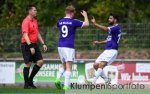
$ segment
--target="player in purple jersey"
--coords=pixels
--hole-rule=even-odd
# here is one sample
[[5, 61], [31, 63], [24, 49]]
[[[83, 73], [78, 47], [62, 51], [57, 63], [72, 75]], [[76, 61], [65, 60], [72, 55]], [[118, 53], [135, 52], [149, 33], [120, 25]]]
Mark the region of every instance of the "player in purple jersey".
[[58, 89], [59, 89], [63, 88], [61, 86], [61, 78], [64, 73], [65, 78], [64, 85], [63, 89], [66, 90], [68, 90], [70, 87], [70, 80], [72, 69], [72, 63], [75, 57], [74, 41], [75, 37], [76, 29], [79, 27], [85, 27], [89, 26], [88, 16], [87, 15], [86, 11], [82, 11], [81, 14], [82, 14], [84, 18], [84, 22], [76, 19], [73, 19], [75, 12], [75, 8], [72, 6], [68, 6], [65, 11], [66, 17], [65, 17], [61, 19], [57, 22], [57, 27], [58, 27], [60, 32], [60, 36], [58, 44], [58, 51], [62, 64], [61, 68], [60, 68], [58, 73], [57, 75], [57, 79], [55, 80], [55, 84]]
[[103, 71], [103, 69], [106, 65], [110, 65], [116, 58], [118, 53], [118, 44], [120, 39], [121, 31], [121, 30], [118, 24], [119, 19], [118, 15], [114, 14], [111, 13], [108, 20], [109, 22], [109, 27], [104, 26], [97, 24], [94, 17], [93, 18], [92, 20], [91, 20], [94, 25], [99, 28], [103, 30], [108, 32], [107, 40], [101, 41], [95, 41], [92, 43], [97, 44], [101, 44], [105, 43], [105, 47], [104, 47], [105, 49], [103, 53], [101, 54], [100, 55], [96, 60], [93, 66], [96, 71], [95, 77], [96, 76], [93, 82], [94, 83], [96, 83], [96, 81], [99, 77], [100, 76], [104, 79], [106, 83], [110, 83], [110, 80], [112, 80], [108, 77], [106, 77]]

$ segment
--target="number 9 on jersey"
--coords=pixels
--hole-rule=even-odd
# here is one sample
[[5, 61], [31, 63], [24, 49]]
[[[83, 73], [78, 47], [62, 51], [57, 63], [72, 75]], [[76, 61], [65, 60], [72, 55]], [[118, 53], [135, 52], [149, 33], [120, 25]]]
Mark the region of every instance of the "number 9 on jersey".
[[61, 29], [62, 33], [62, 37], [64, 38], [67, 37], [68, 33], [68, 27], [65, 25], [63, 25]]

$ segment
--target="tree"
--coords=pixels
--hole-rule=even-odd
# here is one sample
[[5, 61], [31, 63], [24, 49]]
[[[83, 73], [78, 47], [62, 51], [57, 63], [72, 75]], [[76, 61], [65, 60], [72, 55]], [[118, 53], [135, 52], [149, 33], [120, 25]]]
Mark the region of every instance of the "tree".
[[0, 28], [20, 27], [23, 19], [26, 15], [26, 11], [25, 10], [28, 4], [35, 4], [37, 7], [38, 11], [38, 15], [37, 17], [39, 21], [39, 25], [43, 27], [52, 26], [53, 26], [56, 24], [57, 20], [64, 16], [64, 10], [66, 6], [71, 4], [75, 6], [76, 8], [76, 18], [83, 19], [83, 18], [80, 13], [81, 10], [87, 10], [90, 19], [92, 16], [96, 16], [98, 22], [107, 22], [107, 18], [110, 12], [112, 12], [120, 14], [122, 22], [131, 22], [129, 23], [138, 22], [148, 23], [150, 21], [149, 17], [150, 19], [150, 1], [148, 0], [104, 0], [22, 0], [1, 0], [0, 3], [1, 4], [0, 9]]

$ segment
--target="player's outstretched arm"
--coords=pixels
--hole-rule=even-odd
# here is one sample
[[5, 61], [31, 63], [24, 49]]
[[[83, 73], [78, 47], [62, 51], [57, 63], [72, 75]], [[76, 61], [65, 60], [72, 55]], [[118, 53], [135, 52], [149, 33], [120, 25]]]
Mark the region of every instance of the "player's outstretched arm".
[[88, 27], [89, 26], [89, 22], [87, 14], [87, 12], [83, 10], [81, 13], [82, 14], [84, 18], [84, 22], [83, 27]]
[[97, 27], [105, 31], [109, 31], [108, 27], [97, 24], [97, 23], [94, 17], [91, 19], [91, 22]]
[[107, 43], [107, 40], [103, 40], [105, 41], [93, 41], [93, 45], [98, 44], [102, 44]]

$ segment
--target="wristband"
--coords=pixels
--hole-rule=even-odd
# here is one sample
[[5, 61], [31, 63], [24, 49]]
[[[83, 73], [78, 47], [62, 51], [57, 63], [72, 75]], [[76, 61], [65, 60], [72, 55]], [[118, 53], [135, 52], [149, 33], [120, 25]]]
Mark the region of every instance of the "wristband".
[[43, 44], [41, 45], [45, 45], [47, 44]]
[[33, 45], [31, 44], [27, 45], [30, 47], [28, 48], [33, 48]]

